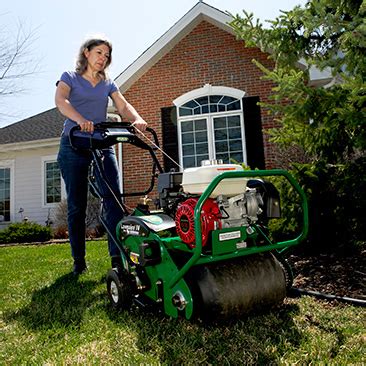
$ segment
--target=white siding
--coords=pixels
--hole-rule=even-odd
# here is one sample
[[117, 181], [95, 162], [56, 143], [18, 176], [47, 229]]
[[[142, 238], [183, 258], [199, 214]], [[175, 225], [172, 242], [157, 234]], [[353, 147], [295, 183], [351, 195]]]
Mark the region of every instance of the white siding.
[[[49, 211], [52, 218], [55, 208], [46, 207], [42, 201], [43, 197], [42, 191], [43, 187], [42, 181], [44, 174], [42, 171], [44, 164], [44, 156], [48, 161], [51, 155], [56, 158], [58, 150], [58, 146], [44, 148], [35, 148], [23, 150], [4, 152], [0, 153], [0, 161], [10, 160], [14, 160], [14, 181], [13, 210], [11, 216], [15, 222], [21, 221], [22, 217], [28, 217], [29, 220], [44, 225], [48, 217]], [[20, 208], [23, 208], [23, 214], [18, 213]], [[63, 189], [62, 195], [65, 196]]]

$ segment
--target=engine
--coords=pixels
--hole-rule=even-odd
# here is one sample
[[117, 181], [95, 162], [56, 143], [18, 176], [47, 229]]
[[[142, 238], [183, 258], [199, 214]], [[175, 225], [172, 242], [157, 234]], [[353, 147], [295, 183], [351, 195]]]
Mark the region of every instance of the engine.
[[[201, 222], [202, 246], [206, 245], [211, 231], [224, 228], [244, 226], [249, 226], [249, 224], [257, 221], [259, 216], [263, 211], [263, 200], [260, 194], [254, 189], [248, 189], [245, 193], [232, 197], [228, 197], [221, 195], [214, 199], [209, 198], [204, 204], [201, 211]], [[192, 247], [194, 246], [195, 240], [194, 211], [199, 198], [190, 198], [178, 205], [175, 218], [177, 233], [185, 243]]]
[[[195, 230], [194, 213], [195, 207], [198, 201], [198, 198], [189, 198], [189, 199], [181, 203], [178, 207], [175, 217], [176, 229], [178, 234], [184, 243], [193, 248], [195, 244]], [[211, 231], [217, 229], [221, 228], [221, 216], [219, 208], [216, 202], [209, 198], [204, 204], [201, 211], [201, 224], [202, 246], [206, 245]]]
[[[254, 223], [265, 224], [269, 218], [280, 217], [280, 201], [278, 192], [272, 183], [266, 182], [259, 179], [231, 178], [222, 180], [202, 206], [200, 215], [202, 246], [206, 246], [209, 241], [211, 231], [214, 230], [235, 227], [248, 226]], [[195, 218], [194, 211], [200, 196], [214, 177], [226, 170], [241, 170], [242, 166], [231, 164], [217, 164], [196, 168], [190, 168], [181, 173], [174, 172], [161, 174], [158, 179], [159, 202], [161, 208], [175, 220], [177, 233], [183, 242], [193, 249], [195, 245]]]

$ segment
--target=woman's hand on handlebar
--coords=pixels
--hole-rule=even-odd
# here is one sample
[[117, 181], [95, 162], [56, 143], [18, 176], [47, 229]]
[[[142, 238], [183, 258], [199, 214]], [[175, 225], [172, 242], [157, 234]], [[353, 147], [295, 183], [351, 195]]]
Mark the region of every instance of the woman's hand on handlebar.
[[146, 130], [147, 124], [143, 119], [140, 119], [136, 120], [136, 121], [132, 123], [132, 126], [136, 128], [139, 131], [144, 132]]
[[86, 120], [85, 120], [81, 122], [78, 122], [79, 127], [80, 125], [80, 130], [84, 132], [93, 133], [94, 129], [94, 125], [92, 121]]

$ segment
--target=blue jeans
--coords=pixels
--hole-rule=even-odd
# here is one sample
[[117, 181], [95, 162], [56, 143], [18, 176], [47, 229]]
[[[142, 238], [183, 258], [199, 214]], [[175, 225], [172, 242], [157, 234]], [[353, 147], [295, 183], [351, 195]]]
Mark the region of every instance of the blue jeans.
[[[91, 152], [84, 150], [76, 150], [70, 146], [68, 137], [62, 136], [60, 143], [60, 148], [57, 159], [62, 176], [64, 180], [67, 194], [68, 216], [68, 229], [72, 255], [74, 259], [80, 259], [84, 258], [86, 253], [85, 246], [85, 225], [88, 190], [88, 179], [89, 169], [92, 158]], [[95, 174], [98, 185], [104, 197], [103, 202], [103, 217], [108, 226], [108, 230], [112, 233], [116, 233], [116, 226], [123, 216], [123, 212], [116, 201], [107, 190], [104, 182], [96, 170]], [[113, 148], [103, 149], [103, 164], [107, 178], [112, 188], [120, 201], [119, 177], [116, 157]], [[119, 256], [120, 252], [111, 237], [108, 237], [108, 247], [110, 256]]]

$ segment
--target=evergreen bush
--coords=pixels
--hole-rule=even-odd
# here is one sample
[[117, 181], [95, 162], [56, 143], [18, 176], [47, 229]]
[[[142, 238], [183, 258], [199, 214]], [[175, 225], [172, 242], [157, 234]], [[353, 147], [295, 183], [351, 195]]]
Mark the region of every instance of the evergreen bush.
[[0, 244], [11, 243], [18, 243], [41, 242], [49, 241], [52, 237], [51, 227], [45, 226], [32, 222], [21, 222], [11, 224], [6, 228], [0, 231]]
[[[289, 169], [307, 194], [309, 206], [309, 240], [313, 248], [320, 251], [324, 249], [352, 249], [366, 244], [366, 57], [366, 32], [365, 21], [366, 11], [365, 0], [310, 0], [303, 7], [297, 6], [292, 10], [283, 12], [279, 17], [269, 22], [270, 27], [265, 27], [251, 15], [244, 11], [242, 16], [236, 15], [231, 24], [238, 37], [244, 40], [246, 47], [258, 47], [273, 60], [273, 67], [253, 60], [263, 74], [262, 79], [273, 83], [272, 94], [259, 104], [275, 119], [277, 127], [270, 130], [270, 141], [274, 143], [287, 162], [285, 166], [279, 161], [276, 166]], [[290, 189], [281, 183], [282, 207], [286, 208], [282, 220], [273, 220], [277, 235], [287, 235], [298, 228], [298, 209], [290, 203], [293, 197]], [[314, 68], [324, 72], [328, 80], [326, 86], [315, 85], [310, 77]]]

